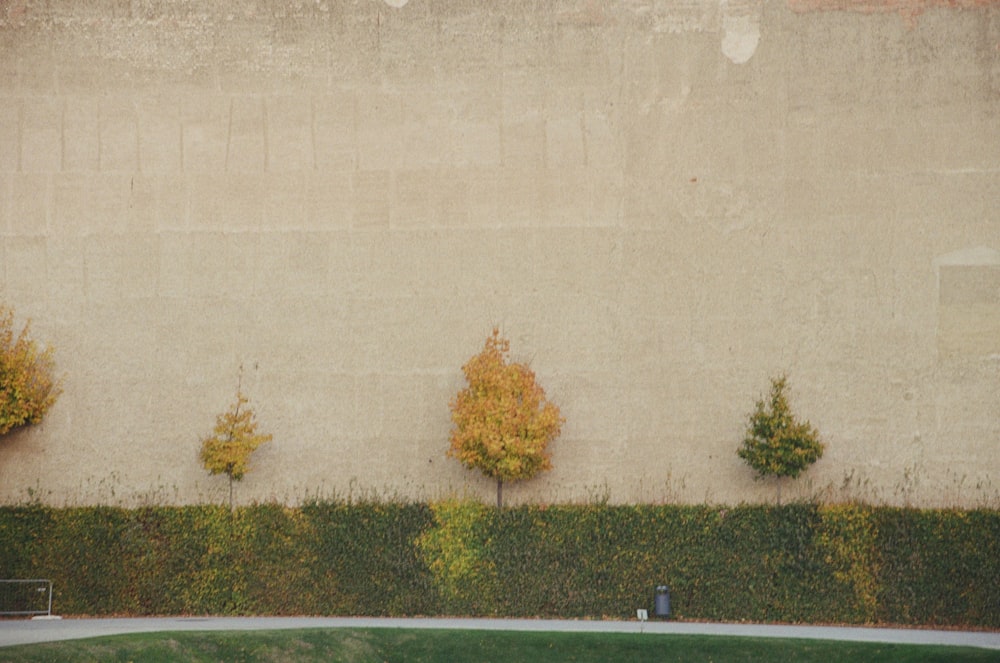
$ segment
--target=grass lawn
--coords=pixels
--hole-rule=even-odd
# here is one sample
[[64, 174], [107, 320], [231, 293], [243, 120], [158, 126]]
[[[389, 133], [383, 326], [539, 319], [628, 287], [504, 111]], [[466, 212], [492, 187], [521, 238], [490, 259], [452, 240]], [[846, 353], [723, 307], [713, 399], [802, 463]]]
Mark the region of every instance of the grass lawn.
[[307, 629], [242, 632], [168, 632], [130, 635], [0, 648], [0, 662], [151, 661], [335, 661], [347, 663], [432, 662], [557, 663], [712, 661], [788, 661], [829, 663], [839, 661], [890, 661], [894, 663], [944, 661], [1000, 661], [1000, 651], [974, 648], [760, 638], [643, 634], [485, 631], [402, 629]]

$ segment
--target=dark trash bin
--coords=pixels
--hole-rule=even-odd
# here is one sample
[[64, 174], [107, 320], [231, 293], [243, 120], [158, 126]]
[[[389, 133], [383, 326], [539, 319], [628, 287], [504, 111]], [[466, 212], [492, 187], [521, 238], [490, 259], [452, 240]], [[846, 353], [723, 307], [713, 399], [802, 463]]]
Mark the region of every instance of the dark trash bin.
[[661, 585], [656, 587], [654, 606], [654, 614], [658, 617], [668, 617], [670, 613], [670, 592], [669, 587]]

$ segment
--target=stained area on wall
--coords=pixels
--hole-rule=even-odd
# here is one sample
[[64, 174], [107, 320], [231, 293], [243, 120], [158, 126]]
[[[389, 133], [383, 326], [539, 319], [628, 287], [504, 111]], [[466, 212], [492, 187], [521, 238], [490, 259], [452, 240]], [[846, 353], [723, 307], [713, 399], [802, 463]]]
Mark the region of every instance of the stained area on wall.
[[982, 357], [1000, 353], [1000, 252], [983, 247], [952, 252], [936, 259], [938, 273], [938, 312], [937, 343], [939, 358]]

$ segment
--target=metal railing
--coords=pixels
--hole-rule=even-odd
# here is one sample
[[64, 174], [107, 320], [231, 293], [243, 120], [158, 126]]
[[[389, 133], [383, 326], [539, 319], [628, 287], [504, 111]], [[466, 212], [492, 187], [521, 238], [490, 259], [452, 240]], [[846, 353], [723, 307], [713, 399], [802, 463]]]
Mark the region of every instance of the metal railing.
[[52, 604], [52, 582], [47, 579], [0, 579], [0, 616], [51, 616]]

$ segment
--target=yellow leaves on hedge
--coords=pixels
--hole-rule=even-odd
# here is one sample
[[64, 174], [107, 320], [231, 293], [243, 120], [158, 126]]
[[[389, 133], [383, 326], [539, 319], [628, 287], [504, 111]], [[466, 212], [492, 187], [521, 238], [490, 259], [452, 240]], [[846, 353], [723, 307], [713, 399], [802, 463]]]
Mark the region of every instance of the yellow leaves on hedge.
[[434, 518], [434, 525], [423, 533], [414, 541], [434, 580], [436, 588], [446, 602], [446, 611], [455, 614], [465, 614], [482, 610], [500, 588], [497, 583], [495, 561], [490, 559], [487, 547], [487, 521], [486, 506], [471, 500], [460, 500], [452, 498], [430, 505]]
[[40, 350], [37, 345], [28, 335], [30, 322], [15, 336], [13, 322], [13, 311], [0, 305], [0, 435], [22, 426], [38, 423], [62, 391], [53, 375], [54, 367], [51, 348]]
[[546, 450], [548, 443], [559, 435], [564, 421], [557, 406], [546, 400], [545, 392], [536, 382], [534, 373], [525, 364], [508, 362], [509, 342], [494, 329], [481, 352], [473, 357], [462, 367], [468, 386], [457, 394], [450, 404], [453, 424], [448, 455], [457, 459], [470, 469], [478, 469], [485, 475], [501, 482], [531, 478], [539, 472], [551, 468], [550, 456]]
[[875, 512], [872, 508], [858, 505], [828, 505], [819, 507], [820, 522], [816, 539], [819, 550], [825, 553], [824, 560], [836, 580], [851, 587], [855, 596], [855, 602], [865, 621], [870, 623], [876, 620], [878, 611], [879, 577], [881, 566], [879, 558], [879, 535], [875, 520]]
[[212, 475], [225, 474], [232, 480], [241, 480], [249, 468], [249, 457], [259, 446], [272, 440], [272, 434], [258, 434], [254, 410], [248, 406], [248, 398], [238, 389], [236, 401], [227, 412], [218, 416], [213, 435], [203, 439], [200, 457], [206, 470]]

